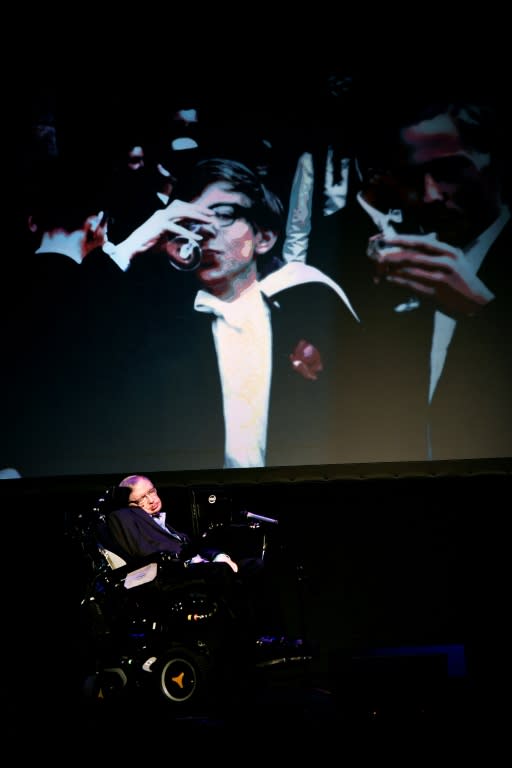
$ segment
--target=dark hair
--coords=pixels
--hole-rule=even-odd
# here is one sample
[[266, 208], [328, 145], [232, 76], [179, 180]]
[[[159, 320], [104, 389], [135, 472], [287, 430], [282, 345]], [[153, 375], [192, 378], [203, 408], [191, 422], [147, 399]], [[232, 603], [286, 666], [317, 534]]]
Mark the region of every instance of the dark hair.
[[239, 161], [223, 158], [210, 158], [201, 160], [194, 165], [183, 179], [179, 181], [176, 190], [176, 197], [188, 201], [198, 197], [208, 185], [220, 181], [226, 181], [232, 190], [244, 195], [250, 201], [250, 213], [247, 219], [254, 229], [268, 229], [280, 234], [284, 224], [284, 208], [280, 198], [263, 183], [257, 173]]

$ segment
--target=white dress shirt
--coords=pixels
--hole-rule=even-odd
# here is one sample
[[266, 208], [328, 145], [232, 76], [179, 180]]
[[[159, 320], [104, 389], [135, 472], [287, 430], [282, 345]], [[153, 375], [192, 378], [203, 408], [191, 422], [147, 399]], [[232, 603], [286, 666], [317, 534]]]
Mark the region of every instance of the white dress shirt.
[[156, 515], [151, 516], [153, 521], [155, 522], [168, 533], [169, 533], [169, 531], [166, 526], [165, 522], [166, 520], [166, 513], [162, 511]]
[[261, 293], [258, 283], [254, 283], [242, 296], [232, 302], [225, 302], [202, 290], [198, 291], [194, 305], [197, 311], [213, 313], [216, 317], [212, 324], [212, 329], [221, 379], [225, 427], [226, 431], [224, 464], [225, 468], [242, 467], [260, 467], [265, 465], [268, 415], [272, 362], [272, 337], [270, 313]]

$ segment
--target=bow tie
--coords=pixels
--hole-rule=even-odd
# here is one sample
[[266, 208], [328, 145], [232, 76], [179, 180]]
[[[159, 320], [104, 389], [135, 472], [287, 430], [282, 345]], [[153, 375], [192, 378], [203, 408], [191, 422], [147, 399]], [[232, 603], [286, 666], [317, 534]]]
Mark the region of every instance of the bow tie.
[[245, 318], [247, 317], [248, 311], [246, 304], [239, 299], [234, 302], [227, 302], [222, 300], [203, 290], [199, 290], [196, 296], [194, 304], [194, 309], [199, 312], [214, 314], [217, 317], [225, 319], [227, 323], [235, 328], [240, 329], [243, 327]]

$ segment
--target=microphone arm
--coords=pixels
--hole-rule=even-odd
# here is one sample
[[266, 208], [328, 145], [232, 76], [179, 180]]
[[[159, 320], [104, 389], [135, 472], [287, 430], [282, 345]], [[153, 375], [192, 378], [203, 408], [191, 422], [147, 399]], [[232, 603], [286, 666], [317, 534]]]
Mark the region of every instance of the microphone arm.
[[278, 520], [253, 513], [246, 511], [242, 511], [241, 514], [244, 517], [261, 522], [273, 524], [278, 524]]

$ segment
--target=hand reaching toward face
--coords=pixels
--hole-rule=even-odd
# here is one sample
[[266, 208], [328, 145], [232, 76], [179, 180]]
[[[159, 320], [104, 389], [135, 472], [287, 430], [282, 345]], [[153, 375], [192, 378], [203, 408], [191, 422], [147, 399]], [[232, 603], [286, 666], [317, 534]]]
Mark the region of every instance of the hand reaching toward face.
[[432, 234], [426, 235], [398, 235], [384, 238], [380, 235], [370, 238], [367, 255], [375, 264], [376, 268], [374, 280], [376, 284], [383, 282], [402, 287], [418, 296], [431, 300], [441, 312], [456, 318], [462, 316], [474, 316], [495, 297], [475, 273], [462, 250], [441, 242]]
[[206, 207], [174, 199], [166, 208], [157, 210], [141, 225], [130, 234], [123, 242], [116, 246], [117, 251], [121, 250], [130, 257], [138, 253], [144, 252], [155, 246], [168, 234], [182, 235], [191, 240], [201, 241], [202, 237], [199, 233], [192, 232], [180, 222], [189, 220], [210, 224], [215, 213]]

